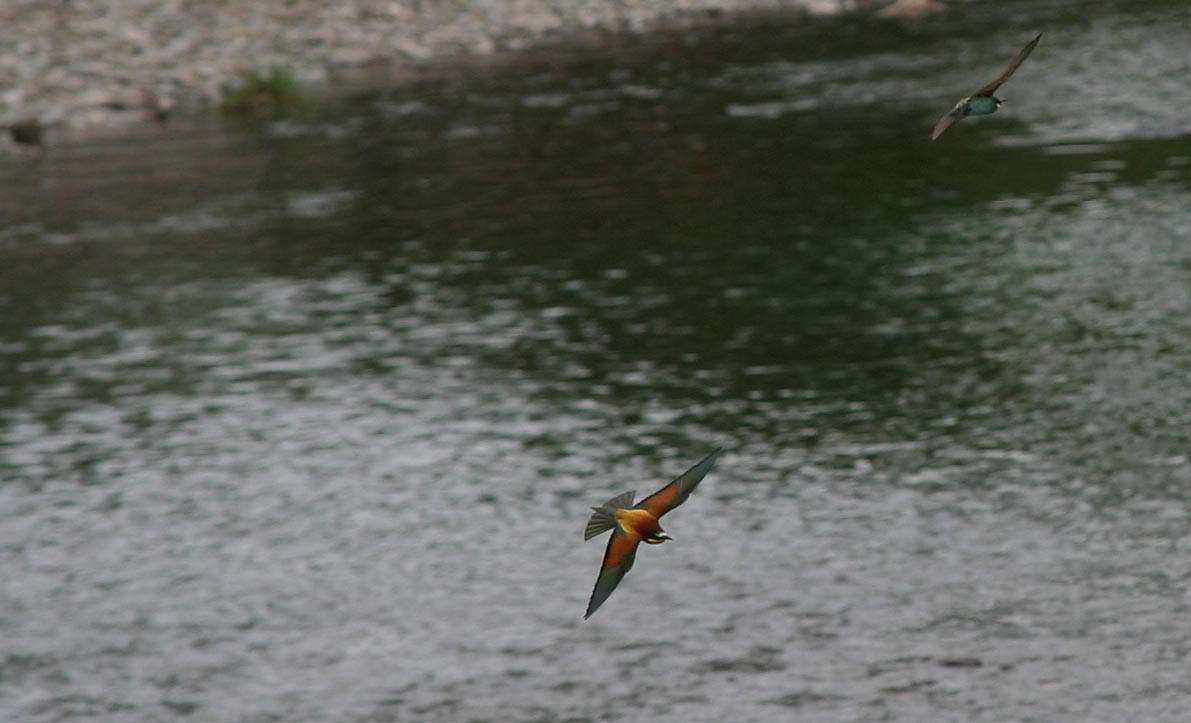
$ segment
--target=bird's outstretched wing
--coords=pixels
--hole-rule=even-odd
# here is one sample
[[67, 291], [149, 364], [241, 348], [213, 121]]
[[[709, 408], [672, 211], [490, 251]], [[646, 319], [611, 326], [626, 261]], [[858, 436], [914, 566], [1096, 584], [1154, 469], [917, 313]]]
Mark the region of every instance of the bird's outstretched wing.
[[591, 595], [584, 619], [589, 618], [608, 598], [632, 567], [635, 560], [636, 551], [641, 540], [640, 536], [618, 528], [609, 540], [599, 574]]
[[697, 464], [657, 492], [642, 500], [634, 507], [646, 510], [656, 518], [660, 518], [665, 514], [684, 502], [711, 469], [722, 451], [722, 447], [714, 451]]
[[957, 107], [940, 119], [934, 128], [931, 137], [932, 142], [942, 135], [942, 134], [963, 117], [963, 113]]
[[1002, 72], [999, 76], [975, 93], [973, 97], [991, 96], [1017, 69], [1038, 44], [1042, 35], [1041, 31], [1036, 37], [1025, 46]]

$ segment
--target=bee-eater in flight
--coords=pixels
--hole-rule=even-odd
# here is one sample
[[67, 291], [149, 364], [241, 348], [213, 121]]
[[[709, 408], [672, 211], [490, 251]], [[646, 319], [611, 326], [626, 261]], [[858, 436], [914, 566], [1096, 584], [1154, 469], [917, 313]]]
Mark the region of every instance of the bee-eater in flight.
[[586, 526], [584, 539], [588, 540], [609, 530], [613, 530], [584, 618], [588, 618], [602, 605], [633, 566], [639, 543], [660, 544], [672, 538], [661, 528], [658, 519], [685, 501], [714, 465], [722, 449], [716, 449], [704, 459], [660, 490], [633, 506], [634, 491], [626, 492], [613, 498], [600, 507], [592, 507], [594, 511]]
[[969, 115], [984, 115], [994, 113], [1005, 101], [994, 96], [995, 91], [1011, 76], [1034, 49], [1040, 40], [1042, 33], [1040, 33], [1024, 47], [999, 76], [975, 93], [958, 101], [951, 111], [938, 121], [932, 133], [931, 140], [935, 140], [939, 137], [955, 123]]

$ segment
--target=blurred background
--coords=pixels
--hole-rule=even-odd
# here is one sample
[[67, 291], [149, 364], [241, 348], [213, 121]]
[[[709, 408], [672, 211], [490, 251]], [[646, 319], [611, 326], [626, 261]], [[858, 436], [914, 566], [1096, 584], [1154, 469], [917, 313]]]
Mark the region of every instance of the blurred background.
[[[135, 130], [101, 133], [0, 162], [0, 719], [16, 721], [882, 721], [1180, 722], [1191, 704], [1188, 503], [1191, 498], [1191, 7], [1177, 0], [970, 2], [916, 21], [768, 16], [456, 67], [404, 84], [249, 118], [197, 113]], [[666, 525], [675, 542], [642, 550], [634, 570], [592, 620], [581, 620], [605, 543], [581, 541], [589, 507], [623, 491], [652, 492], [719, 445], [727, 449], [716, 469]], [[997, 115], [964, 121], [931, 144], [930, 128], [961, 97], [984, 85], [1040, 30], [1043, 42], [999, 94], [1009, 101]]]

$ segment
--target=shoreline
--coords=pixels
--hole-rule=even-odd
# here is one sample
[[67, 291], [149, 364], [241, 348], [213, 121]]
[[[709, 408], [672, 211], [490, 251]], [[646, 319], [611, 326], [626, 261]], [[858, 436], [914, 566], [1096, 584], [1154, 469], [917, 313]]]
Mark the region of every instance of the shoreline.
[[875, 0], [644, 0], [400, 0], [383, 4], [364, 0], [268, 0], [230, 7], [216, 0], [73, 0], [69, 4], [30, 0], [14, 0], [0, 10], [0, 76], [10, 79], [10, 87], [0, 88], [0, 121], [4, 143], [42, 144], [46, 133], [76, 136], [87, 131], [130, 127], [217, 107], [247, 74], [283, 69], [303, 88], [331, 94], [340, 84], [357, 85], [363, 77], [395, 83], [469, 63], [498, 63], [537, 51], [613, 43], [619, 38], [637, 39], [649, 33], [755, 19], [829, 16], [874, 6]]

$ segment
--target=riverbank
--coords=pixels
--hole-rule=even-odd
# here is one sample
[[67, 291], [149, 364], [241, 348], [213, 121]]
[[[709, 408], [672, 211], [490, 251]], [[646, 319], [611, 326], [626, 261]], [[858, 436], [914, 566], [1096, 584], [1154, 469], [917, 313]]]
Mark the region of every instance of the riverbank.
[[0, 7], [0, 75], [8, 81], [0, 91], [0, 124], [7, 138], [38, 139], [41, 130], [79, 130], [135, 124], [221, 104], [229, 91], [247, 75], [279, 68], [304, 87], [330, 87], [339, 77], [371, 67], [410, 68], [462, 57], [489, 56], [593, 34], [639, 33], [660, 27], [721, 21], [750, 12], [831, 14], [873, 5], [872, 0], [398, 0], [383, 3], [364, 0], [260, 0], [250, 3], [227, 3], [210, 0], [14, 0]]

